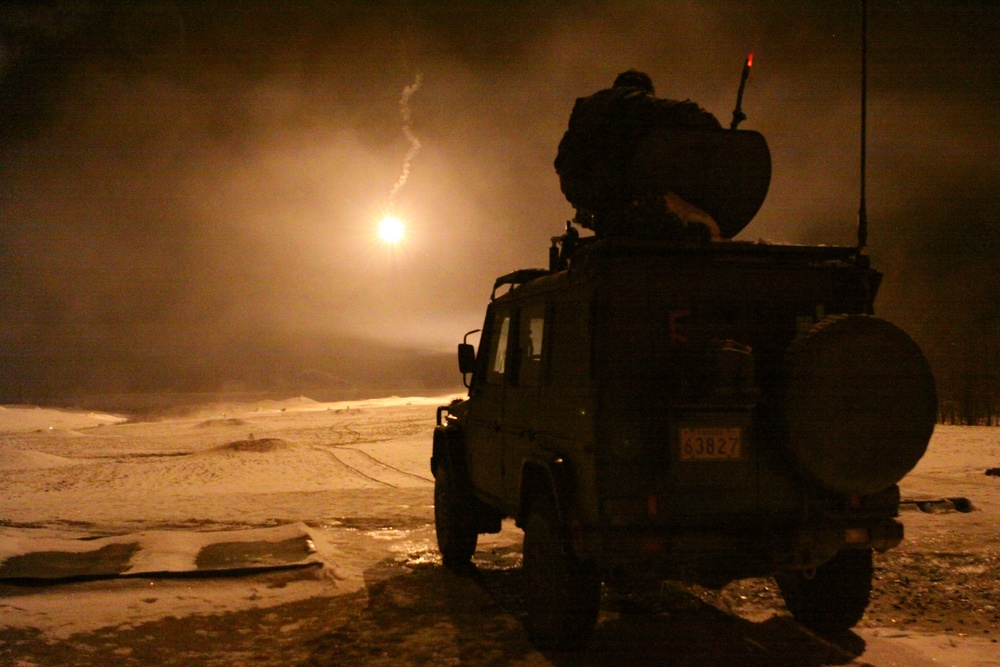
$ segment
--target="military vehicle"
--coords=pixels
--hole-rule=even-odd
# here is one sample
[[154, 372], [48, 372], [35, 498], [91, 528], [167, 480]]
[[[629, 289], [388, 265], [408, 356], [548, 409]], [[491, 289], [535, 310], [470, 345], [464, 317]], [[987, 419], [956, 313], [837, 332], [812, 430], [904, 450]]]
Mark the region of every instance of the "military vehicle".
[[921, 350], [903, 330], [872, 314], [881, 278], [862, 247], [782, 245], [731, 240], [758, 211], [770, 181], [770, 154], [761, 134], [737, 129], [695, 130], [666, 128], [648, 135], [636, 153], [633, 177], [655, 191], [676, 192], [717, 219], [724, 239], [712, 241], [618, 235], [580, 237], [574, 227], [553, 241], [548, 268], [516, 270], [495, 280], [477, 350], [465, 342], [459, 345], [459, 368], [468, 380], [468, 398], [438, 408], [432, 459], [437, 537], [445, 566], [458, 571], [469, 567], [480, 533], [498, 532], [508, 516], [524, 531], [523, 563], [528, 630], [539, 646], [570, 646], [586, 638], [596, 625], [602, 582], [648, 576], [719, 587], [739, 578], [775, 576], [790, 613], [804, 625], [822, 631], [841, 631], [858, 623], [868, 605], [873, 575], [872, 555], [901, 543], [898, 483], [923, 455], [937, 418], [934, 382]]

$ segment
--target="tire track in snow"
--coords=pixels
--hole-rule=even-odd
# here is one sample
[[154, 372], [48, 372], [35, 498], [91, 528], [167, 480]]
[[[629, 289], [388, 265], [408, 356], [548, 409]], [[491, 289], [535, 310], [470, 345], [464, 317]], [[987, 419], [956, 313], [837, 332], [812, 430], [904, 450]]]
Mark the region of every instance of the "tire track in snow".
[[434, 480], [422, 476], [414, 473], [409, 472], [388, 464], [365, 452], [351, 447], [338, 447], [338, 451], [349, 451], [354, 452], [368, 459], [374, 464], [408, 477], [413, 478], [429, 483], [433, 484]]
[[414, 479], [424, 484], [433, 484], [433, 480], [388, 464], [361, 450], [340, 445], [326, 446], [314, 446], [312, 448], [325, 452], [341, 465], [364, 478], [392, 488], [409, 487], [415, 486]]
[[[391, 488], [399, 488], [397, 485], [390, 483], [367, 474], [358, 468], [347, 463], [330, 448], [319, 446], [312, 446], [313, 449], [324, 452], [334, 459], [341, 466], [351, 471], [355, 474], [376, 483], [387, 486]], [[358, 451], [356, 450], [345, 450], [348, 451]]]

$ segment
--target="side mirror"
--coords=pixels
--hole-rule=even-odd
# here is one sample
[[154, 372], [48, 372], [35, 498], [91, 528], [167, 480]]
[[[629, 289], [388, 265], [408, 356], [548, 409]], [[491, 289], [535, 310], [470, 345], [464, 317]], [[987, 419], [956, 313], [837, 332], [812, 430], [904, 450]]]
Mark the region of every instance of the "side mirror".
[[466, 343], [462, 343], [458, 345], [458, 354], [459, 370], [463, 375], [471, 373], [475, 370], [475, 349], [473, 345]]

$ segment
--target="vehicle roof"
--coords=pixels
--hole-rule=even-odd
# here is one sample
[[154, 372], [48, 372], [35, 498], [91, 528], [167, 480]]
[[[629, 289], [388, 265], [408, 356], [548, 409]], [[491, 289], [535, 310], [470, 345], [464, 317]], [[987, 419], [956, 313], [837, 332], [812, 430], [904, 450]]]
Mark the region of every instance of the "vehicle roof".
[[[571, 258], [568, 269], [554, 270], [540, 268], [522, 269], [498, 277], [494, 284], [491, 300], [529, 296], [536, 293], [555, 289], [567, 281], [572, 274], [623, 262], [663, 261], [665, 267], [682, 265], [689, 267], [704, 262], [716, 265], [720, 263], [735, 266], [762, 268], [830, 267], [859, 270], [869, 270], [868, 256], [859, 253], [857, 247], [839, 246], [779, 244], [735, 241], [690, 245], [630, 238], [604, 238], [590, 237], [582, 240], [581, 246]], [[507, 292], [498, 295], [498, 290], [506, 286], [510, 288]]]

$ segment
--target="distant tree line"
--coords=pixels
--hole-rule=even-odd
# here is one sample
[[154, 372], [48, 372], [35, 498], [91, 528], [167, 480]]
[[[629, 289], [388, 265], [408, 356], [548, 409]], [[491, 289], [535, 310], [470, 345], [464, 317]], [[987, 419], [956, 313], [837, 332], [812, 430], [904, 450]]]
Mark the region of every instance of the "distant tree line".
[[939, 422], [949, 424], [999, 426], [1000, 414], [998, 378], [1000, 374], [998, 366], [999, 358], [995, 337], [991, 335], [994, 322], [979, 322], [980, 326], [968, 332], [964, 341], [955, 344], [962, 346], [960, 363], [954, 365], [952, 373], [940, 373], [938, 379], [939, 407]]

